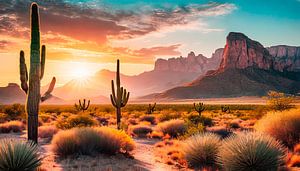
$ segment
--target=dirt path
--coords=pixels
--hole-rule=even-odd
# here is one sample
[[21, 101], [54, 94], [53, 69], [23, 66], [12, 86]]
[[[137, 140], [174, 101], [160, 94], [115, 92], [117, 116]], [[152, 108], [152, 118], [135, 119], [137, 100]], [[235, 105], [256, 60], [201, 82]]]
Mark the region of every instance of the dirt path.
[[154, 144], [158, 142], [157, 140], [149, 139], [134, 139], [134, 140], [136, 143], [136, 148], [133, 153], [134, 158], [137, 160], [142, 161], [140, 162], [144, 165], [139, 166], [145, 169], [145, 170], [162, 171], [169, 170], [173, 170], [171, 166], [167, 165], [168, 164], [161, 163], [157, 157], [155, 157], [154, 152], [155, 148]]

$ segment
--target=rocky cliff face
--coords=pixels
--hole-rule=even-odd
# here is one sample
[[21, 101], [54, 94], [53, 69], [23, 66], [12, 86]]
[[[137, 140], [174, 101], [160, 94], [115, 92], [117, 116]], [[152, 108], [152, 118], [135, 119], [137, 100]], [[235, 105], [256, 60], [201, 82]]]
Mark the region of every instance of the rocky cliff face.
[[226, 44], [224, 50], [222, 61], [220, 65], [220, 70], [223, 70], [231, 68], [243, 69], [249, 67], [254, 67], [267, 70], [272, 69], [273, 65], [273, 57], [269, 54], [268, 50], [263, 47], [260, 43], [252, 40], [248, 38], [248, 37], [241, 33], [237, 33], [231, 32], [227, 37]]
[[223, 49], [221, 48], [216, 50], [213, 54], [211, 58], [208, 58], [200, 54], [196, 56], [194, 52], [190, 52], [187, 57], [183, 57], [181, 56], [178, 58], [160, 59], [159, 59], [155, 62], [155, 66], [154, 70], [157, 71], [170, 71], [183, 72], [204, 73], [209, 70], [217, 69], [220, 63], [222, 57]]
[[274, 61], [274, 69], [282, 72], [283, 71], [290, 71], [299, 72], [300, 70], [300, 47], [290, 46], [282, 45], [278, 45], [280, 46], [274, 46], [267, 48], [271, 56], [272, 54]]

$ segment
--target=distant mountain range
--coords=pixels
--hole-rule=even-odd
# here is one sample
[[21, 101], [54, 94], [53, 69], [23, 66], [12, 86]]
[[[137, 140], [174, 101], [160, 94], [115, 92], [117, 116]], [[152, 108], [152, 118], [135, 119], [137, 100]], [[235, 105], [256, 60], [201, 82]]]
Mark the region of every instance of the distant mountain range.
[[[265, 48], [259, 42], [252, 40], [243, 34], [231, 32], [227, 37], [226, 44], [224, 48], [217, 49], [209, 59], [201, 54], [197, 55], [191, 52], [185, 57], [181, 57], [156, 60], [154, 70], [131, 76], [121, 74], [121, 79], [122, 85], [131, 92], [131, 97], [142, 99], [188, 99], [220, 97], [257, 96], [265, 95], [268, 90], [275, 90], [296, 95], [300, 90], [300, 47], [282, 45]], [[72, 80], [61, 87], [54, 88], [54, 97], [45, 103], [50, 104], [74, 103], [80, 98], [87, 98], [92, 100], [92, 103], [109, 103], [109, 95], [111, 91], [111, 80], [115, 78], [115, 72], [107, 70], [101, 70], [85, 80]], [[25, 101], [25, 94], [17, 84], [11, 83], [6, 87], [0, 87], [0, 103], [21, 103]], [[45, 91], [46, 85], [41, 91]]]
[[242, 33], [233, 33], [233, 32], [228, 35], [222, 58], [221, 64], [217, 70], [207, 72], [205, 76], [201, 76], [187, 85], [170, 89], [162, 93], [158, 93], [145, 96], [142, 98], [171, 99], [193, 99], [200, 98], [223, 97], [254, 96], [261, 96], [266, 94], [270, 90], [274, 90], [296, 95], [300, 90], [300, 47], [286, 46], [285, 45], [273, 46], [269, 48], [265, 48], [258, 42], [250, 39]]

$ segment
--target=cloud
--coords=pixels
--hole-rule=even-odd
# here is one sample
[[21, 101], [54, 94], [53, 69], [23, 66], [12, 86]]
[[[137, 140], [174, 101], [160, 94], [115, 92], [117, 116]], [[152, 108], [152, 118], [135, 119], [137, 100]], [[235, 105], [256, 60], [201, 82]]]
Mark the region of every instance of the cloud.
[[[170, 45], [156, 45], [139, 49], [130, 49], [127, 47], [114, 47], [109, 43], [113, 40], [126, 40], [136, 38], [150, 34], [157, 33], [162, 30], [183, 29], [194, 27], [204, 32], [219, 31], [219, 29], [215, 29], [203, 27], [199, 28], [199, 24], [194, 24], [203, 17], [207, 17], [224, 15], [229, 13], [236, 8], [234, 4], [222, 3], [194, 4], [181, 5], [173, 5], [169, 7], [159, 7], [140, 5], [130, 9], [123, 9], [111, 7], [107, 5], [96, 6], [90, 3], [84, 5], [76, 3], [69, 3], [72, 1], [56, 0], [49, 1], [39, 1], [41, 21], [42, 42], [47, 44], [49, 53], [48, 57], [55, 60], [64, 59], [78, 59], [82, 58], [99, 61], [110, 61], [117, 57], [124, 58], [129, 62], [138, 63], [142, 62], [147, 63], [153, 62], [156, 55], [180, 55], [178, 49], [179, 45], [175, 42]], [[19, 39], [29, 40], [29, 9], [31, 1], [25, 0], [19, 0], [17, 1], [0, 1], [0, 35], [10, 36], [12, 41], [16, 37]]]

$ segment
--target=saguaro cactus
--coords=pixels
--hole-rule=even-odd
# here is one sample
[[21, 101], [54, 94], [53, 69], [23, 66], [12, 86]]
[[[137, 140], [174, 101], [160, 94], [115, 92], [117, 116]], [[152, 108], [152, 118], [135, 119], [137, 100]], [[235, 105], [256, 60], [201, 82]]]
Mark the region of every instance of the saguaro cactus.
[[90, 100], [89, 99], [87, 103], [86, 104], [86, 99], [83, 99], [83, 104], [80, 99], [79, 101], [79, 103], [78, 106], [75, 102], [75, 107], [79, 112], [80, 110], [84, 112], [84, 111], [88, 109], [90, 104]]
[[[51, 93], [54, 88], [56, 80], [54, 76], [47, 91], [42, 97], [40, 94], [40, 82], [43, 77], [44, 73], [45, 65], [46, 48], [43, 44], [42, 49], [40, 57], [40, 41], [39, 22], [39, 18], [38, 5], [35, 3], [31, 3], [31, 36], [30, 59], [30, 71], [28, 75], [27, 67], [25, 61], [24, 53], [22, 50], [20, 53], [20, 73], [21, 87], [26, 94], [27, 94], [26, 109], [28, 116], [28, 139], [37, 143], [38, 131], [38, 119], [39, 107], [40, 101], [44, 101], [51, 97]], [[29, 85], [27, 84], [29, 79]]]
[[198, 104], [194, 103], [194, 108], [199, 114], [201, 117], [201, 113], [205, 110], [204, 104], [199, 102]]
[[116, 108], [117, 124], [117, 128], [120, 129], [121, 117], [121, 108], [125, 106], [127, 104], [129, 97], [130, 93], [126, 91], [127, 90], [122, 87], [121, 88], [120, 81], [120, 77], [119, 64], [119, 60], [117, 60], [117, 64], [116, 81], [116, 85], [117, 87], [115, 92], [114, 82], [113, 80], [111, 81], [112, 89], [112, 93], [110, 96], [111, 101], [112, 105]]
[[156, 103], [154, 103], [153, 106], [150, 104], [148, 105], [147, 114], [151, 114], [155, 111]]

